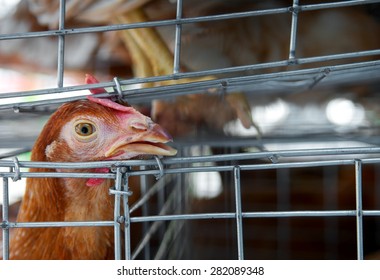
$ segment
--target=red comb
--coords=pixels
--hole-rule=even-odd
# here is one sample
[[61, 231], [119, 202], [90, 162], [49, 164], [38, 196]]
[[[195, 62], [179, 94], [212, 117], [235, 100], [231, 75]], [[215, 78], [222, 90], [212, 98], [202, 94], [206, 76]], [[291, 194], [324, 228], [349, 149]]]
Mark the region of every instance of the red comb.
[[116, 110], [119, 111], [130, 113], [134, 113], [136, 110], [132, 107], [130, 107], [124, 106], [109, 99], [105, 99], [99, 98], [92, 96], [87, 96], [87, 99], [91, 101], [99, 104]]
[[[124, 112], [129, 113], [135, 113], [137, 112], [133, 107], [129, 106], [125, 106], [115, 102], [108, 98], [98, 98], [94, 96], [88, 94], [87, 99], [89, 100], [96, 103], [115, 110]], [[85, 79], [86, 84], [90, 84], [99, 83], [99, 82], [95, 77], [90, 74], [86, 74]], [[89, 89], [91, 93], [97, 95], [95, 94], [107, 93], [107, 91], [103, 88], [97, 88], [93, 89]]]
[[[85, 77], [85, 83], [88, 84], [95, 84], [100, 82], [95, 78], [95, 77], [90, 74], [86, 74]], [[103, 88], [94, 88], [89, 91], [93, 94], [97, 94], [106, 93], [107, 91]]]

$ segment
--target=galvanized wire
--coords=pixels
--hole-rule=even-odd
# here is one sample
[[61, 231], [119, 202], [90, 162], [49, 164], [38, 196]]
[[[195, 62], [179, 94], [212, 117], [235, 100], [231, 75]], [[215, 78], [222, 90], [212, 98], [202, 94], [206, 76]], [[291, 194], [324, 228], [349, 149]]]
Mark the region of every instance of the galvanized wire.
[[[314, 86], [316, 81], [322, 72], [332, 77], [330, 83], [331, 84], [347, 81], [348, 77], [352, 79], [351, 82], [355, 82], [359, 78], [351, 77], [353, 73], [357, 75], [358, 73], [369, 74], [361, 79], [374, 80], [380, 76], [380, 59], [375, 61], [329, 66], [307, 69], [263, 74], [251, 75], [195, 82], [164, 86], [127, 90], [123, 90], [123, 97], [132, 103], [162, 99], [189, 94], [200, 93], [217, 93], [216, 89], [223, 87], [228, 92], [241, 89], [250, 89], [253, 93], [260, 94], [261, 89], [269, 80], [273, 89], [278, 81], [277, 87], [283, 86], [282, 82], [287, 81], [291, 82], [295, 79], [303, 81], [306, 85], [304, 89]], [[354, 58], [365, 56], [380, 55], [380, 50], [372, 50], [358, 52], [307, 58], [299, 58], [295, 60], [288, 60], [250, 65], [224, 68], [213, 70], [208, 70], [193, 72], [179, 73], [171, 75], [145, 78], [138, 78], [120, 81], [120, 85], [133, 85], [137, 84], [208, 76], [234, 73], [248, 71], [287, 66], [296, 64], [299, 65], [309, 63], [320, 62], [338, 59]], [[0, 95], [0, 99], [15, 97], [22, 97], [78, 91], [102, 87], [111, 87], [115, 84], [112, 82], [105, 83], [57, 88], [42, 90], [37, 90], [13, 93], [4, 93]], [[58, 104], [84, 99], [87, 94], [82, 96], [70, 97], [47, 100], [1, 104], [0, 110], [9, 109], [17, 110], [18, 108]], [[106, 94], [99, 94], [98, 97], [104, 97], [117, 96], [117, 92], [111, 91]]]
[[[115, 259], [121, 259], [121, 240], [120, 236], [122, 223], [126, 223], [125, 228], [126, 238], [130, 243], [129, 223], [149, 222], [160, 223], [164, 221], [211, 219], [236, 219], [236, 226], [238, 242], [238, 259], [244, 259], [242, 227], [244, 218], [273, 218], [296, 217], [333, 217], [352, 216], [357, 218], [357, 250], [359, 259], [363, 259], [363, 224], [362, 220], [364, 216], [380, 216], [380, 210], [362, 210], [362, 164], [380, 163], [380, 157], [370, 158], [364, 157], [375, 153], [380, 154], [379, 148], [350, 148], [348, 149], [293, 151], [277, 151], [276, 156], [281, 155], [281, 160], [287, 156], [310, 157], [332, 155], [341, 155], [350, 156], [350, 159], [334, 160], [328, 160], [258, 164], [248, 164], [213, 166], [191, 167], [178, 167], [165, 165], [165, 174], [219, 171], [230, 172], [234, 174], [236, 207], [235, 212], [188, 214], [166, 214], [166, 211], [155, 216], [128, 217], [129, 211], [121, 215], [120, 211], [121, 207], [120, 201], [129, 195], [121, 192], [122, 182], [122, 174], [130, 176], [137, 175], [159, 174], [160, 170], [149, 170], [129, 171], [125, 173], [121, 173], [122, 167], [116, 167], [116, 173], [109, 177], [102, 174], [104, 178], [111, 178], [115, 180], [115, 190], [120, 192], [112, 192], [115, 196], [115, 214], [114, 221], [68, 222], [9, 222], [7, 215], [7, 191], [4, 191], [3, 204], [3, 234], [4, 250], [9, 250], [7, 246], [9, 236], [7, 233], [10, 228], [32, 227], [113, 226], [115, 234]], [[298, 211], [280, 211], [244, 212], [241, 207], [240, 176], [240, 171], [247, 170], [258, 170], [284, 168], [298, 168], [324, 166], [335, 166], [338, 165], [355, 165], [356, 183], [356, 209], [344, 210]], [[251, 153], [249, 158], [247, 154], [221, 155], [202, 157], [166, 159], [177, 164], [198, 164], [206, 161], [213, 161], [226, 160], [235, 161], [259, 158], [267, 158], [268, 153]], [[89, 178], [95, 174], [85, 173], [60, 172], [58, 176], [53, 176], [53, 172], [20, 172], [20, 177], [77, 177]], [[73, 168], [78, 167], [78, 163], [53, 163], [54, 168]], [[16, 171], [0, 173], [3, 178], [3, 188], [7, 188], [7, 179], [15, 176]], [[41, 166], [41, 163], [29, 162], [19, 162], [19, 166], [27, 166], [34, 167]], [[7, 167], [11, 164], [15, 165], [15, 161], [0, 161], [0, 166]], [[132, 258], [129, 244], [126, 251], [126, 258]], [[84, 163], [88, 166], [98, 167], [100, 163]], [[128, 160], [121, 164], [128, 167]], [[128, 206], [128, 200], [125, 201], [124, 207]], [[151, 165], [153, 161], [149, 160], [147, 165]], [[145, 162], [140, 160], [132, 164]], [[7, 257], [7, 251], [3, 255]], [[110, 165], [105, 163], [105, 167]]]
[[355, 159], [355, 177], [356, 205], [356, 214], [357, 236], [357, 256], [360, 261], [364, 258], [363, 241], [363, 222], [362, 189], [362, 164], [361, 160], [359, 160]]
[[[273, 9], [259, 10], [189, 18], [182, 18], [182, 1], [177, 1], [177, 12], [176, 19], [104, 26], [73, 29], [65, 29], [65, 1], [60, 1], [59, 26], [58, 30], [12, 34], [0, 34], [0, 40], [11, 40], [55, 36], [59, 37], [57, 76], [58, 88], [22, 92], [1, 94], [0, 98], [21, 97], [60, 93], [83, 90], [99, 87], [113, 87], [112, 82], [70, 87], [63, 87], [64, 60], [64, 37], [71, 35], [96, 32], [103, 32], [151, 27], [170, 26], [175, 26], [174, 69], [171, 75], [132, 79], [121, 81], [120, 85], [129, 85], [209, 76], [214, 76], [274, 68], [292, 65], [304, 65], [310, 63], [332, 61], [332, 60], [380, 55], [380, 49], [357, 52], [305, 58], [295, 57], [298, 13], [314, 10], [330, 8], [335, 8], [376, 3], [380, 1], [345, 1], [329, 3], [306, 5], [300, 5], [295, 0], [293, 6]], [[289, 59], [287, 60], [208, 70], [189, 72], [180, 72], [181, 32], [182, 26], [186, 24], [234, 19], [239, 18], [289, 13], [293, 14], [292, 21], [290, 39]], [[189, 93], [199, 93], [219, 88], [221, 84], [230, 91], [245, 87], [256, 88], [260, 91], [260, 81], [273, 83], [278, 79], [284, 80], [297, 78], [310, 79], [315, 82], [321, 81], [318, 77], [321, 72], [334, 72], [343, 76], [349, 72], [365, 70], [372, 74], [374, 78], [378, 78], [380, 70], [380, 61], [373, 61], [354, 64], [309, 69], [302, 71], [290, 71], [267, 74], [246, 75], [222, 80], [218, 79], [210, 81], [196, 82], [185, 85], [165, 86], [147, 89], [127, 90], [123, 91], [123, 96], [131, 102], [139, 102], [176, 96]], [[85, 98], [83, 96], [31, 102], [15, 103], [0, 105], [0, 110], [9, 109], [17, 110], [23, 107], [57, 104]], [[303, 75], [311, 75], [307, 78]]]
[[[380, 164], [380, 148], [374, 147], [349, 148], [258, 152], [254, 153], [238, 153], [206, 156], [167, 158], [158, 161], [153, 160], [108, 161], [76, 163], [48, 162], [39, 162], [0, 160], [0, 167], [11, 168], [8, 172], [1, 171], [0, 175], [3, 179], [2, 229], [3, 233], [3, 259], [9, 259], [9, 229], [14, 228], [73, 227], [105, 226], [114, 228], [115, 252], [115, 259], [122, 259], [122, 229], [125, 237], [125, 259], [134, 259], [149, 242], [149, 238], [159, 225], [165, 221], [172, 222], [171, 227], [177, 221], [219, 219], [236, 219], [237, 253], [238, 259], [244, 259], [243, 219], [313, 217], [356, 217], [357, 258], [362, 260], [364, 255], [363, 244], [364, 236], [363, 217], [368, 216], [380, 217], [380, 210], [363, 210], [362, 193], [362, 164]], [[179, 96], [192, 93], [217, 93], [222, 88], [228, 92], [239, 89], [248, 90], [252, 94], [262, 94], [263, 89], [272, 88], [311, 88], [322, 81], [327, 85], [363, 79], [373, 80], [380, 78], [380, 60], [334, 65], [298, 70], [263, 73], [258, 71], [280, 67], [325, 62], [333, 62], [346, 59], [380, 56], [380, 49], [311, 57], [297, 57], [297, 29], [299, 13], [321, 9], [334, 8], [376, 3], [380, 1], [345, 1], [307, 5], [299, 5], [299, 0], [294, 0], [292, 6], [288, 7], [188, 18], [182, 16], [182, 0], [177, 1], [176, 19], [126, 24], [69, 29], [65, 28], [65, 0], [60, 0], [59, 25], [57, 30], [12, 34], [0, 34], [0, 41], [48, 37], [58, 37], [57, 76], [57, 87], [30, 91], [1, 93], [0, 100], [16, 97], [40, 96], [106, 87], [114, 88], [116, 81], [119, 89], [103, 94], [98, 97], [122, 96], [132, 103]], [[65, 37], [71, 35], [114, 31], [161, 26], [175, 26], [175, 37], [173, 73], [169, 75], [113, 81], [88, 85], [64, 86], [64, 71]], [[182, 26], [187, 24], [280, 14], [291, 13], [292, 18], [288, 59], [278, 61], [191, 72], [181, 72], [180, 66]], [[349, 165], [355, 167], [356, 208], [343, 210], [290, 211], [286, 210], [249, 212], [242, 210], [240, 172], [245, 171], [333, 166]], [[22, 178], [47, 178], [101, 178], [115, 180], [115, 186], [110, 192], [115, 198], [114, 219], [110, 221], [54, 222], [9, 222], [9, 178], [16, 180]], [[128, 177], [133, 176], [165, 176], [215, 171], [233, 173], [235, 196], [235, 210], [231, 212], [213, 213], [181, 213], [169, 214], [170, 204], [174, 199], [166, 201], [158, 215], [133, 216], [134, 210], [148, 202], [151, 196], [163, 189], [161, 181], [154, 187], [148, 190], [138, 203], [130, 207], [128, 197], [130, 195]], [[138, 84], [218, 75], [226, 75], [231, 77], [189, 83], [147, 88], [121, 90], [121, 86], [129, 86]], [[85, 92], [82, 96], [47, 100], [9, 103], [0, 105], [0, 110], [12, 109], [17, 111], [23, 108], [52, 105], [85, 98]], [[131, 252], [130, 237], [130, 223], [154, 223], [146, 230], [146, 234], [135, 252]], [[56, 172], [55, 169], [95, 169], [98, 168], [112, 168], [114, 173]], [[25, 168], [49, 168], [51, 172], [34, 172], [24, 171]], [[251, 164], [243, 161], [264, 160], [265, 163]], [[163, 256], [162, 248], [156, 256]], [[128, 169], [139, 165], [139, 170]], [[238, 164], [229, 164], [224, 162], [238, 162]], [[249, 73], [258, 70], [256, 74]], [[215, 166], [216, 161], [221, 164]]]
[[2, 221], [1, 225], [3, 237], [2, 243], [3, 251], [3, 259], [5, 260], [9, 259], [9, 207], [9, 193], [8, 178], [3, 177], [3, 189], [2, 210]]

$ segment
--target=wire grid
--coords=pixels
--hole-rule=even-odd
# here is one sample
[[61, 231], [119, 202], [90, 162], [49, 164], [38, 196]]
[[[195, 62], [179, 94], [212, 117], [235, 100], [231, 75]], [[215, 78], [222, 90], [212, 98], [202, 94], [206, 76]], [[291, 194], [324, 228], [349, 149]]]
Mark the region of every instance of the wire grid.
[[[19, 227], [107, 226], [114, 227], [115, 239], [115, 259], [122, 259], [122, 247], [126, 248], [123, 256], [127, 259], [136, 258], [142, 249], [148, 254], [145, 240], [135, 253], [131, 251], [130, 240], [130, 224], [137, 223], [196, 220], [201, 219], [234, 219], [236, 224], [237, 259], [244, 259], [244, 243], [243, 226], [245, 220], [266, 217], [277, 218], [292, 217], [334, 217], [351, 216], [356, 218], [357, 259], [363, 259], [363, 216], [380, 216], [380, 210], [362, 210], [362, 164], [370, 165], [380, 163], [379, 148], [352, 148], [346, 149], [264, 152], [192, 157], [182, 157], [162, 160], [164, 168], [154, 161], [96, 162], [75, 164], [69, 163], [46, 163], [7, 161], [1, 161], [1, 167], [9, 167], [11, 171], [0, 173], [3, 180], [3, 215], [2, 219], [3, 241], [3, 256], [6, 260], [9, 255], [9, 229]], [[380, 61], [376, 60], [298, 70], [254, 74], [240, 74], [293, 65], [306, 65], [317, 62], [333, 62], [341, 59], [366, 57], [380, 54], [380, 49], [367, 51], [303, 58], [297, 57], [296, 49], [298, 16], [301, 12], [375, 3], [380, 1], [343, 1], [323, 4], [299, 5], [299, 1], [294, 0], [293, 5], [289, 7], [189, 18], [182, 18], [182, 0], [177, 1], [177, 19], [158, 21], [83, 28], [65, 29], [65, 0], [60, 0], [59, 28], [55, 30], [17, 34], [0, 34], [0, 40], [14, 40], [26, 38], [58, 37], [57, 88], [1, 94], [0, 99], [64, 93], [101, 87], [113, 87], [114, 91], [100, 96], [118, 95], [116, 81], [89, 85], [63, 86], [64, 74], [65, 36], [96, 32], [105, 32], [137, 28], [167, 26], [175, 26], [174, 70], [172, 75], [128, 79], [119, 81], [121, 85], [130, 85], [215, 75], [232, 75], [239, 74], [238, 76], [169, 86], [160, 86], [122, 91], [123, 97], [132, 103], [202, 92], [229, 92], [250, 89], [255, 95], [268, 88], [310, 88], [322, 82], [326, 85], [331, 85], [349, 80], [357, 81], [378, 79], [380, 75]], [[182, 26], [191, 23], [204, 22], [246, 17], [274, 15], [282, 13], [292, 13], [289, 53], [287, 60], [201, 71], [180, 72], [181, 38]], [[242, 211], [241, 184], [241, 171], [316, 167], [350, 165], [355, 167], [356, 209], [312, 211], [272, 211], [248, 212]], [[80, 222], [58, 222], [20, 223], [10, 222], [8, 218], [8, 196], [9, 180], [30, 177], [69, 177], [115, 179], [115, 187], [111, 192], [115, 197], [114, 221]], [[135, 217], [130, 215], [128, 201], [129, 191], [128, 176], [141, 176], [142, 180], [148, 175], [165, 176], [214, 171], [231, 173], [233, 177], [233, 185], [235, 201], [235, 211], [220, 213], [186, 214], [169, 214]], [[19, 168], [31, 167], [64, 168], [85, 168], [114, 167], [114, 173], [109, 174], [63, 173], [56, 172], [46, 173], [21, 172]], [[33, 110], [39, 106], [48, 106], [85, 98], [81, 96], [0, 105], [0, 110], [12, 109], [16, 111]], [[182, 167], [198, 163], [251, 160], [253, 159], [272, 159], [270, 164], [247, 164], [191, 167]], [[300, 160], [311, 156], [327, 156], [337, 158], [343, 155], [349, 158], [342, 159], [306, 161]], [[276, 159], [297, 157], [296, 162], [276, 162]], [[139, 165], [140, 171], [131, 171], [124, 168]], [[125, 235], [125, 247], [122, 243], [122, 231]], [[374, 155], [374, 158], [361, 158], [365, 155]], [[158, 166], [154, 169], [149, 169], [150, 166]], [[136, 207], [144, 207], [143, 203]], [[141, 201], [147, 200], [143, 197]]]
[[[2, 167], [9, 167], [11, 171], [0, 173], [3, 180], [3, 215], [2, 219], [3, 241], [3, 255], [6, 260], [9, 255], [9, 230], [13, 228], [54, 227], [109, 226], [114, 227], [115, 249], [115, 259], [121, 259], [122, 249], [124, 247], [126, 260], [138, 256], [139, 250], [132, 255], [130, 243], [130, 225], [134, 223], [195, 220], [204, 219], [234, 219], [236, 224], [237, 248], [238, 259], [244, 259], [244, 248], [243, 221], [249, 219], [268, 218], [303, 217], [356, 217], [356, 238], [357, 258], [362, 260], [364, 255], [363, 242], [363, 216], [380, 216], [380, 210], [363, 210], [362, 197], [363, 188], [362, 183], [362, 165], [367, 164], [380, 164], [380, 148], [345, 148], [343, 149], [296, 151], [287, 151], [231, 154], [227, 155], [192, 157], [188, 158], [184, 157], [161, 160], [165, 169], [160, 169], [155, 160], [140, 160], [112, 162], [64, 163], [23, 162], [3, 160], [0, 162]], [[241, 171], [254, 170], [300, 168], [330, 166], [339, 166], [341, 165], [350, 165], [355, 167], [355, 178], [356, 208], [343, 210], [291, 211], [270, 211], [248, 212], [242, 211], [241, 194], [241, 182], [240, 175]], [[110, 191], [115, 197], [114, 221], [69, 222], [10, 222], [8, 216], [9, 203], [8, 199], [9, 179], [16, 180], [29, 177], [40, 178], [46, 177], [63, 178], [106, 178], [115, 180], [115, 186]], [[127, 178], [131, 176], [138, 176], [153, 175], [160, 176], [172, 174], [187, 174], [197, 172], [232, 172], [234, 180], [233, 185], [235, 196], [235, 211], [218, 213], [182, 214], [167, 214], [151, 216], [131, 216], [127, 198], [131, 195]], [[113, 168], [114, 173], [109, 174], [87, 173], [43, 172], [21, 172], [19, 168], [32, 168], [30, 167], [43, 168], [95, 168], [104, 167]], [[252, 159], [274, 159], [285, 159], [286, 162], [276, 162], [261, 164], [248, 164], [196, 167], [192, 166], [186, 167], [180, 166], [199, 163], [225, 161], [238, 161]], [[343, 154], [349, 158], [336, 160], [310, 160], [293, 162], [286, 160], [293, 157], [328, 156], [342, 156]], [[131, 171], [132, 166], [143, 166], [148, 167], [139, 170]], [[376, 157], [359, 159], [360, 156], [372, 154]], [[123, 231], [125, 235], [125, 243], [123, 247], [121, 235]], [[135, 207], [140, 207], [142, 203], [137, 203]], [[150, 168], [156, 164], [158, 168]], [[141, 200], [145, 200], [144, 196]], [[124, 209], [124, 213], [120, 212]]]
[[[300, 5], [295, 0], [292, 7], [279, 8], [190, 18], [182, 18], [182, 0], [177, 1], [177, 19], [95, 27], [65, 29], [65, 0], [60, 0], [59, 28], [55, 30], [13, 34], [0, 34], [0, 41], [47, 37], [58, 37], [57, 88], [10, 93], [3, 93], [0, 98], [23, 97], [77, 91], [102, 87], [113, 87], [115, 91], [99, 96], [118, 95], [115, 81], [97, 84], [63, 87], [64, 73], [65, 36], [97, 32], [106, 32], [148, 27], [175, 26], [175, 41], [173, 75], [168, 75], [143, 78], [136, 78], [120, 81], [120, 85], [132, 85], [215, 75], [240, 73], [256, 70], [275, 69], [279, 67], [294, 65], [305, 65], [313, 63], [365, 57], [380, 55], [380, 49], [304, 58], [296, 57], [297, 27], [299, 13], [304, 12], [323, 9], [346, 7], [380, 2], [376, 0], [367, 1], [363, 0], [349, 1], [307, 5]], [[210, 70], [186, 72], [180, 72], [181, 34], [182, 25], [193, 23], [216, 21], [256, 16], [264, 16], [290, 13], [292, 17], [289, 52], [289, 58], [285, 60], [240, 66], [214, 69]], [[371, 61], [299, 70], [278, 72], [266, 74], [249, 75], [182, 84], [129, 90], [123, 90], [122, 96], [132, 103], [177, 96], [186, 94], [207, 92], [208, 91], [215, 92], [215, 88], [225, 91], [236, 91], [254, 87], [256, 93], [267, 88], [270, 81], [270, 87], [294, 87], [294, 82], [298, 80], [297, 87], [307, 89], [326, 79], [326, 85], [354, 79], [375, 79], [379, 77], [380, 60]], [[23, 108], [46, 105], [57, 104], [85, 98], [81, 97], [59, 98], [51, 100], [15, 103], [0, 105], [0, 109], [12, 109], [17, 111]]]

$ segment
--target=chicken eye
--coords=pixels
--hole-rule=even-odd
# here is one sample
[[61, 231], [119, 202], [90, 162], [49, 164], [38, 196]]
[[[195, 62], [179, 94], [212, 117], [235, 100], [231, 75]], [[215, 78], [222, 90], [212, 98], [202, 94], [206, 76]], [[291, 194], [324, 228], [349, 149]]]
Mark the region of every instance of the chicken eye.
[[94, 125], [90, 123], [77, 123], [75, 127], [75, 131], [78, 135], [82, 137], [86, 137], [90, 136], [95, 133], [96, 129]]

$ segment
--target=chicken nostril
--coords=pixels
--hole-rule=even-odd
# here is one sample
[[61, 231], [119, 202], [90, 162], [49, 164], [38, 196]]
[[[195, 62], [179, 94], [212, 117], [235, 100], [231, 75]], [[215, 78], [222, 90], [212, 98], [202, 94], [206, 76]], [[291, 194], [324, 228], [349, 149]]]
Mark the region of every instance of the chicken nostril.
[[134, 122], [129, 125], [133, 128], [137, 130], [146, 131], [148, 130], [148, 128], [147, 124], [146, 124], [139, 122]]

